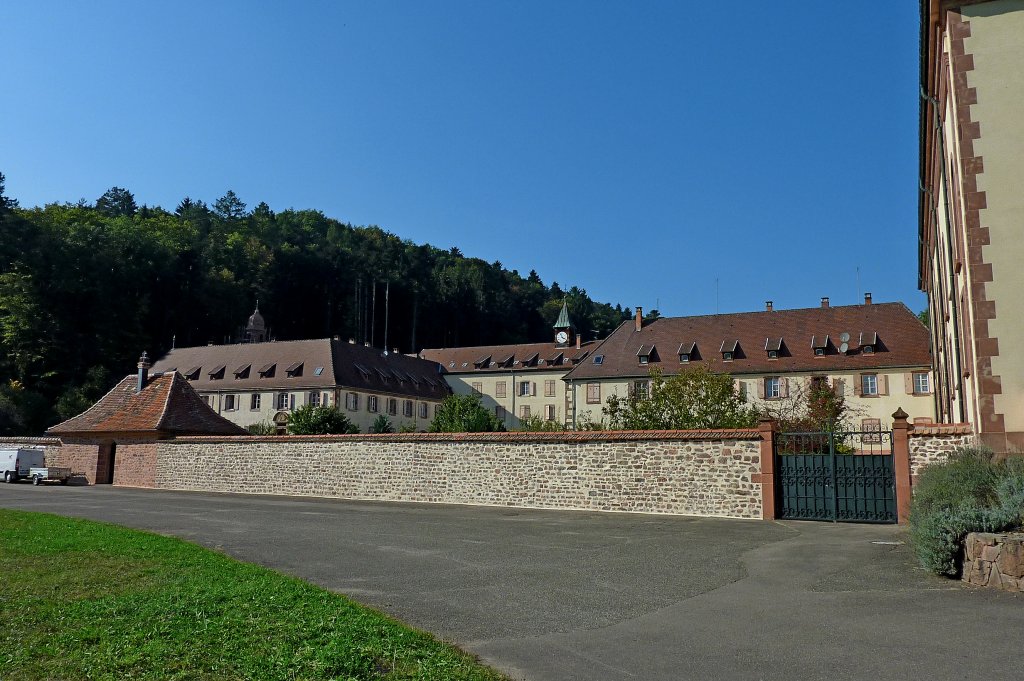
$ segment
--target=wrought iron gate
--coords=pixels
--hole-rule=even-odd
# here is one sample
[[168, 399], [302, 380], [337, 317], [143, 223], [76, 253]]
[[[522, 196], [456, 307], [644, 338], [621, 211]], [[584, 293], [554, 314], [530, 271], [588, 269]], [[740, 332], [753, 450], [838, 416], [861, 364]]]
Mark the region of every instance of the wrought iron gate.
[[894, 466], [892, 448], [892, 431], [872, 430], [854, 432], [776, 433], [774, 442], [776, 487], [776, 517], [784, 519], [800, 519], [840, 522], [897, 523]]

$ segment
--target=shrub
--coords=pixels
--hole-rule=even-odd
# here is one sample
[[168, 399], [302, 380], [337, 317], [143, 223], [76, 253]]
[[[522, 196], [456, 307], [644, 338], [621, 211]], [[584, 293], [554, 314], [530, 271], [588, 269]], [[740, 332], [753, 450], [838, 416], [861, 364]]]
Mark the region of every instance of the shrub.
[[275, 425], [271, 423], [264, 421], [246, 426], [246, 430], [252, 435], [260, 436], [273, 435], [277, 434], [277, 429]]
[[394, 433], [395, 431], [393, 424], [387, 416], [383, 414], [379, 414], [369, 429], [369, 432], [378, 434], [389, 433]]
[[288, 433], [299, 435], [334, 434], [354, 434], [359, 432], [358, 427], [351, 423], [347, 417], [336, 409], [328, 406], [319, 406], [305, 405], [295, 410], [289, 418]]
[[515, 430], [526, 432], [559, 432], [565, 430], [564, 426], [556, 421], [547, 420], [538, 415], [533, 415], [520, 419], [519, 427]]
[[1019, 461], [995, 462], [991, 451], [983, 448], [962, 448], [951, 455], [948, 461], [926, 467], [921, 473], [911, 505], [911, 540], [921, 566], [938, 574], [957, 576], [961, 571], [963, 542], [969, 532], [996, 532], [1019, 526], [1024, 516], [1024, 468]]
[[503, 431], [504, 427], [493, 414], [481, 404], [479, 396], [475, 395], [449, 395], [442, 402], [429, 427], [429, 432], [486, 432]]

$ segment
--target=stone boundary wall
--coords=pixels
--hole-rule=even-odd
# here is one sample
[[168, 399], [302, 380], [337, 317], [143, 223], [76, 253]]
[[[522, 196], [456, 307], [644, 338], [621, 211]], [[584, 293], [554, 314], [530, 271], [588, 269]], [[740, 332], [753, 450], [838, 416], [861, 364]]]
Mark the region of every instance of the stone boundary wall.
[[909, 432], [909, 450], [911, 479], [915, 481], [922, 469], [929, 464], [945, 461], [952, 452], [959, 447], [977, 445], [977, 439], [970, 424], [936, 424], [923, 426], [917, 424]]
[[601, 511], [619, 511], [760, 519], [762, 515], [760, 433], [756, 430], [694, 431], [355, 435], [349, 436], [193, 437], [157, 442], [155, 487], [194, 491], [310, 496], [352, 499]]
[[1014, 592], [1024, 591], [1024, 533], [997, 534], [993, 533], [968, 533], [965, 543], [965, 556], [962, 580], [972, 584]]

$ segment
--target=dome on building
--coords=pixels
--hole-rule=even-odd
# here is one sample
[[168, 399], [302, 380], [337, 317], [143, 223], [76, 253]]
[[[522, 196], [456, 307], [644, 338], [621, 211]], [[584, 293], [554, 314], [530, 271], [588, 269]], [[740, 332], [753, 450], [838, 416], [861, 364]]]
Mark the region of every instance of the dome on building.
[[246, 331], [265, 331], [266, 325], [263, 316], [259, 313], [258, 304], [255, 310], [248, 320], [246, 327]]

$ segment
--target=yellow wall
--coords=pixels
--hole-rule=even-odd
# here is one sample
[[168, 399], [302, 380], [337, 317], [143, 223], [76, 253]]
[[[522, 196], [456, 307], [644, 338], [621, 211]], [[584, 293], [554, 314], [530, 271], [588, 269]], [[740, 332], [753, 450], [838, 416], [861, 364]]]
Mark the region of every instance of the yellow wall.
[[[446, 374], [445, 378], [454, 393], [463, 395], [474, 393], [474, 383], [479, 383], [481, 402], [491, 413], [495, 413], [495, 408], [499, 406], [505, 410], [504, 422], [507, 428], [513, 429], [519, 427], [522, 407], [528, 405], [531, 414], [545, 418], [546, 414], [545, 407], [553, 407], [554, 415], [553, 421], [561, 425], [565, 424], [566, 385], [562, 379], [569, 369], [551, 371], [507, 372], [499, 373]], [[520, 395], [519, 387], [524, 381], [530, 385], [530, 395]], [[498, 397], [498, 385], [503, 381], [505, 385], [505, 397]], [[545, 385], [553, 387], [554, 395], [546, 395]]]
[[983, 259], [992, 265], [993, 281], [986, 284], [986, 299], [996, 301], [996, 318], [989, 322], [990, 336], [998, 339], [1000, 353], [992, 359], [992, 374], [1001, 378], [1001, 393], [995, 396], [995, 413], [1004, 415], [1006, 432], [1024, 431], [1024, 352], [1020, 351], [1024, 344], [1024, 267], [1021, 263], [1021, 238], [1024, 233], [1024, 76], [1024, 0], [1001, 0], [962, 7], [962, 14], [970, 23], [971, 35], [964, 40], [965, 53], [973, 55], [974, 69], [966, 73], [968, 86], [977, 90], [977, 103], [971, 107], [972, 120], [979, 123], [981, 135], [974, 143], [974, 154], [983, 158], [984, 171], [977, 176], [978, 190], [985, 192], [986, 206], [980, 210], [981, 225], [989, 229], [990, 244], [983, 247]]

